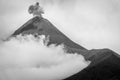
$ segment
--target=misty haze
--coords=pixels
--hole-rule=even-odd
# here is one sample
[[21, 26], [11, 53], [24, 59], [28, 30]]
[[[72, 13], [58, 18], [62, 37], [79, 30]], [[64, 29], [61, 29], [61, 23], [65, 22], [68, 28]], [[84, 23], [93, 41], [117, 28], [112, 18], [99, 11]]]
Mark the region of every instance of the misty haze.
[[4, 0], [0, 0], [0, 80], [79, 80], [119, 80], [120, 78], [120, 38], [120, 1], [118, 0], [60, 0], [8, 0], [10, 1]]

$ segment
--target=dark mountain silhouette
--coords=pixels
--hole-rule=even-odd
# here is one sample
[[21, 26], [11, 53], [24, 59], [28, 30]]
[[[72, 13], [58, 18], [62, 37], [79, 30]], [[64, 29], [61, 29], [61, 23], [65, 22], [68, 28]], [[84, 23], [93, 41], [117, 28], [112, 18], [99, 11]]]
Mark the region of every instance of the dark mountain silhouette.
[[74, 76], [70, 76], [69, 78], [63, 80], [120, 80], [120, 59], [119, 55], [118, 55], [114, 52], [108, 49], [102, 49], [100, 50], [92, 50], [88, 51], [88, 60], [92, 61], [91, 62], [91, 64], [89, 66], [78, 73], [73, 75]]
[[38, 35], [42, 35], [49, 36], [50, 40], [48, 44], [48, 47], [51, 44], [57, 44], [55, 45], [63, 44], [65, 45], [65, 49], [70, 53], [75, 53], [82, 54], [85, 58], [87, 60], [91, 61], [91, 64], [86, 68], [76, 74], [75, 74], [63, 80], [120, 80], [120, 56], [118, 54], [111, 50], [107, 49], [98, 49], [88, 50], [81, 46], [71, 40], [61, 32], [50, 22], [47, 19], [43, 18], [35, 17], [33, 18], [27, 22], [21, 27], [12, 34], [11, 37], [14, 37], [20, 34], [24, 35], [31, 34], [35, 36], [36, 38]]

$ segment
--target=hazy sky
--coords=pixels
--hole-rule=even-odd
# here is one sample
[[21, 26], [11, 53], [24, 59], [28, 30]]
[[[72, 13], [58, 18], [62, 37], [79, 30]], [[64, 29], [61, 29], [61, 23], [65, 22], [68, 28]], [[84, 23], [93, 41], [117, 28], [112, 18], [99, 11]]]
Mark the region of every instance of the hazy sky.
[[33, 16], [31, 15], [29, 15], [27, 11], [29, 5], [33, 4], [37, 1], [39, 1], [41, 5], [44, 8], [45, 12], [44, 17], [50, 20], [53, 24], [70, 38], [74, 41], [83, 46], [89, 49], [96, 48], [109, 48], [116, 51], [120, 53], [120, 9], [120, 0], [8, 0], [0, 0], [0, 38], [2, 38], [11, 34], [28, 20]]

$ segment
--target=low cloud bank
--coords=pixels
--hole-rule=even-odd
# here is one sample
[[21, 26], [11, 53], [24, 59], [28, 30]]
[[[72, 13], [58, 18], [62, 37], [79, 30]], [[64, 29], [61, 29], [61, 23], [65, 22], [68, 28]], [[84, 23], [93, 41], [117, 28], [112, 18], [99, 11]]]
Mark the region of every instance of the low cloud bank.
[[37, 38], [33, 37], [32, 35], [24, 36], [19, 35], [19, 36], [12, 38], [8, 41], [2, 42], [0, 42], [0, 80], [60, 80], [70, 76], [80, 71], [89, 65], [90, 63], [89, 61], [85, 61], [84, 57], [82, 55], [76, 54], [78, 53], [72, 54], [66, 53], [64, 49], [64, 45], [55, 46], [54, 44], [49, 46], [46, 46], [48, 40], [46, 40], [45, 36], [40, 36]]

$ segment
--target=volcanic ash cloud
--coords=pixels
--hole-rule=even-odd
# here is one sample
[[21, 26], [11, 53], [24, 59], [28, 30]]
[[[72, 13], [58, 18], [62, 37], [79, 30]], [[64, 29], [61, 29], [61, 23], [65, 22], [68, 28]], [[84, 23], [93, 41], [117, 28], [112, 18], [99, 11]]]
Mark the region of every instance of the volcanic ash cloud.
[[76, 53], [74, 54], [70, 54], [64, 51], [64, 45], [55, 46], [55, 44], [49, 45], [51, 46], [46, 46], [46, 45], [49, 40], [46, 40], [45, 36], [40, 36], [37, 38], [33, 37], [32, 35], [24, 36], [19, 35], [19, 36], [9, 39], [11, 40], [5, 41], [0, 43], [0, 80], [58, 80], [63, 79], [72, 75], [78, 72], [87, 67], [90, 63], [90, 61], [85, 61], [84, 57], [83, 56]]

